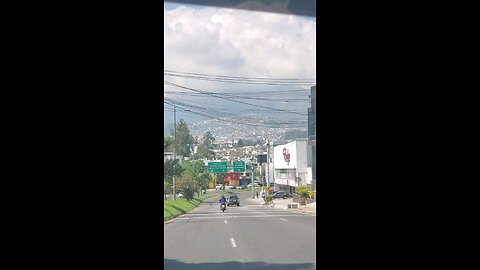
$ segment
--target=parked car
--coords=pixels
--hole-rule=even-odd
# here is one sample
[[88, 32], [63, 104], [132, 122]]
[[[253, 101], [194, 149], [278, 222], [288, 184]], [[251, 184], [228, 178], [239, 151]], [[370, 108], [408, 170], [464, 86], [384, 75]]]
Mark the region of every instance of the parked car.
[[273, 194], [273, 198], [281, 198], [285, 199], [290, 196], [284, 191], [278, 191]]
[[236, 187], [237, 186], [234, 185], [230, 186], [230, 189], [236, 189]]
[[235, 205], [239, 206], [240, 204], [239, 199], [237, 195], [231, 195], [228, 199], [227, 206], [234, 205]]
[[223, 189], [223, 185], [220, 184], [216, 186], [216, 190], [222, 190]]

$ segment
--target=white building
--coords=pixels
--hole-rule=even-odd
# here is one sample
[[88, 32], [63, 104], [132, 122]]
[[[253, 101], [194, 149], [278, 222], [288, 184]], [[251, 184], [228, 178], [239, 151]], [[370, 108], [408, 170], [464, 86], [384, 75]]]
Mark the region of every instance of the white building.
[[288, 192], [292, 192], [292, 188], [296, 187], [300, 185], [311, 184], [312, 180], [312, 174], [311, 167], [308, 166], [308, 153], [307, 140], [298, 140], [287, 144], [276, 146], [274, 148], [274, 176], [275, 190], [285, 190]]
[[[164, 162], [168, 160], [169, 161], [173, 160], [174, 157], [173, 152], [164, 152]], [[176, 160], [177, 160], [181, 163], [184, 158], [182, 155], [176, 155]]]

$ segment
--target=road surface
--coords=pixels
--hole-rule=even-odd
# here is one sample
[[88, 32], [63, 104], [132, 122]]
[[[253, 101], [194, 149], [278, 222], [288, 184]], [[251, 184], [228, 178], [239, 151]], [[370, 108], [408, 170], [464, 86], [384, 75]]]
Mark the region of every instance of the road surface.
[[206, 269], [210, 270], [221, 269], [233, 270], [238, 269], [278, 270], [287, 269], [316, 269], [316, 220], [314, 216], [266, 207], [249, 200], [251, 192], [239, 192], [241, 207], [231, 206], [223, 213], [219, 209], [218, 197], [208, 199], [192, 212], [182, 216], [164, 225], [164, 261], [165, 269], [171, 270], [182, 269], [189, 269], [193, 270]]

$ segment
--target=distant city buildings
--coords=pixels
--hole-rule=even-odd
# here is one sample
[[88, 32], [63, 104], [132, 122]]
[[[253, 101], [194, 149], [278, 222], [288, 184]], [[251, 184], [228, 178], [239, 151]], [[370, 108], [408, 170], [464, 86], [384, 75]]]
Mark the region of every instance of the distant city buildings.
[[[170, 161], [174, 159], [174, 157], [173, 152], [164, 152], [164, 162], [166, 161]], [[181, 164], [181, 162], [186, 159], [181, 155], [177, 155], [179, 154], [175, 155], [176, 160], [178, 160]]]
[[[203, 159], [205, 165], [212, 161], [226, 161], [230, 165], [233, 161], [242, 160], [247, 164], [256, 163], [258, 155], [263, 155], [267, 157], [257, 165], [257, 171], [254, 178], [259, 180], [261, 184], [275, 184], [275, 190], [285, 190], [291, 194], [298, 185], [316, 184], [316, 110], [316, 86], [311, 86], [310, 91], [310, 105], [308, 109], [307, 130], [307, 139], [304, 132], [300, 139], [289, 141], [295, 137], [286, 137], [285, 133], [292, 134], [291, 129], [287, 128], [267, 129], [258, 128], [246, 131], [242, 126], [231, 125], [227, 128], [221, 128], [222, 123], [215, 120], [207, 120], [201, 123], [196, 123], [191, 130], [201, 134], [210, 130], [216, 140], [212, 143], [214, 156], [211, 160]], [[243, 186], [251, 182], [251, 169], [235, 175], [235, 183]], [[262, 145], [238, 147], [245, 144], [245, 140], [257, 142], [258, 138]], [[173, 153], [165, 152], [164, 160], [173, 160]], [[181, 161], [188, 159], [177, 155], [176, 159]], [[197, 152], [198, 146], [193, 144], [193, 153]], [[217, 137], [216, 131], [221, 135]], [[242, 144], [238, 143], [242, 138]], [[223, 179], [217, 179], [220, 183]], [[233, 133], [236, 137], [232, 138]]]

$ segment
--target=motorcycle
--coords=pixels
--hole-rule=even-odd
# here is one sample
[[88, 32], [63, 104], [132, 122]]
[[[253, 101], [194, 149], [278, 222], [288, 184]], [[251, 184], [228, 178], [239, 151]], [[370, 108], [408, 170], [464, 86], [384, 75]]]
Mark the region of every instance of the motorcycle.
[[222, 203], [220, 209], [221, 207], [221, 209], [223, 213], [226, 209], [226, 204]]

